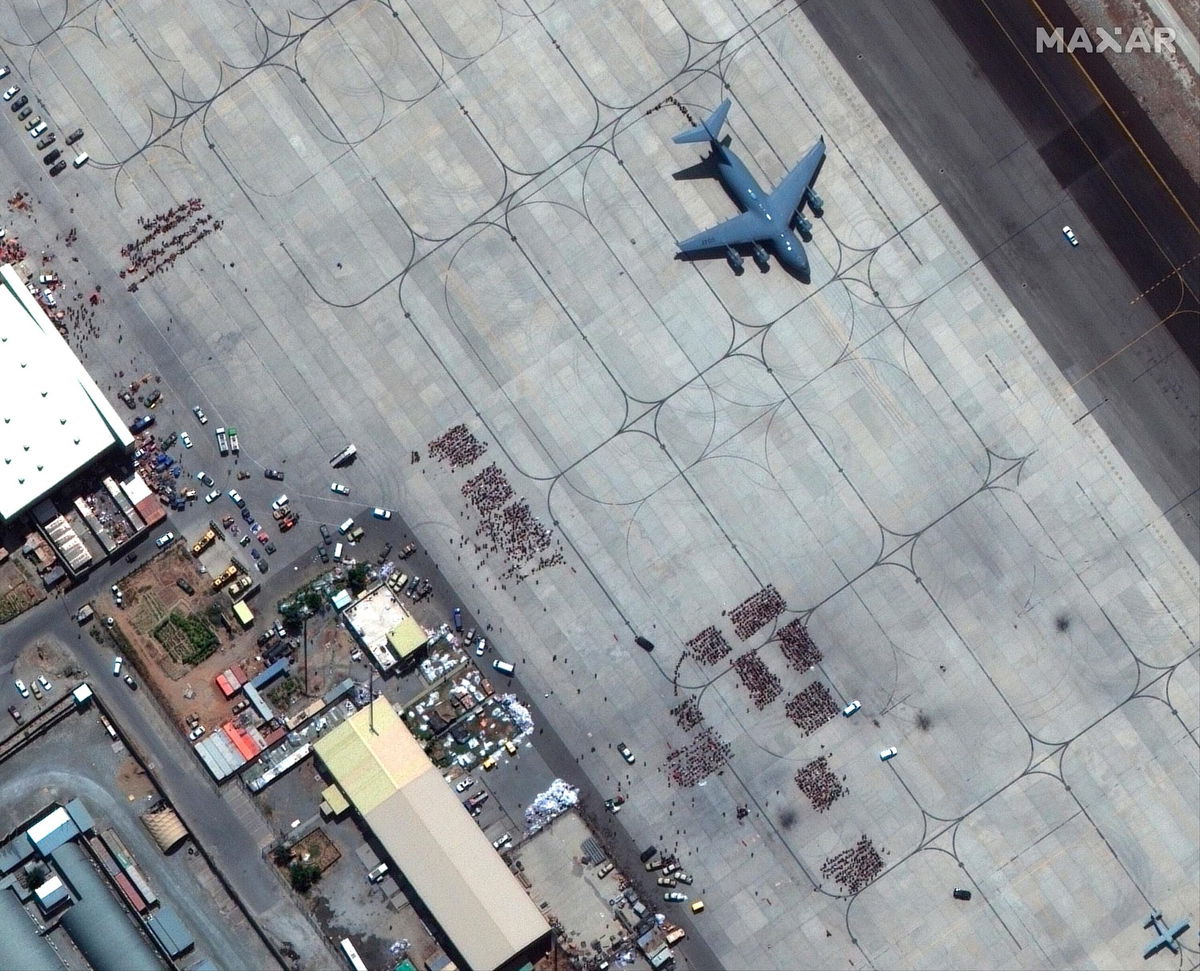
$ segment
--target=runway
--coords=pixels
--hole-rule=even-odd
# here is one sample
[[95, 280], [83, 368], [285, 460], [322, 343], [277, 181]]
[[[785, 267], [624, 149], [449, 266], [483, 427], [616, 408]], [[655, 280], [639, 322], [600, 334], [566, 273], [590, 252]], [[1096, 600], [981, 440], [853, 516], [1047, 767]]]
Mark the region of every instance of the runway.
[[[1089, 412], [1135, 469], [1193, 555], [1200, 554], [1200, 498], [1195, 475], [1200, 463], [1200, 302], [1200, 234], [1182, 202], [1200, 196], [1149, 121], [1100, 55], [1080, 55], [1082, 65], [1063, 53], [1035, 53], [1036, 27], [1044, 24], [1034, 4], [944, 0], [895, 6], [862, 0], [836, 3], [816, 1], [803, 6], [822, 35], [1043, 344], [1089, 405]], [[1090, 229], [1066, 273], [1044, 256], [1065, 246], [1058, 228], [1083, 216]], [[1053, 23], [1071, 29], [1075, 22], [1062, 2], [1041, 3]]]

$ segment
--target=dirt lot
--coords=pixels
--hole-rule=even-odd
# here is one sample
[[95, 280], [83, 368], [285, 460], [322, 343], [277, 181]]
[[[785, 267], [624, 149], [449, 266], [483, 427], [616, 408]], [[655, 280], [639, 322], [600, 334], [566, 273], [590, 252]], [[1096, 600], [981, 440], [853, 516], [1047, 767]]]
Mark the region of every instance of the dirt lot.
[[[203, 725], [210, 728], [232, 718], [232, 701], [225, 699], [215, 684], [217, 675], [237, 664], [251, 677], [264, 668], [257, 636], [278, 618], [273, 605], [253, 595], [247, 600], [259, 619], [251, 630], [242, 630], [232, 612], [232, 600], [224, 589], [213, 592], [212, 579], [238, 555], [238, 547], [219, 539], [198, 559], [192, 556], [187, 542], [180, 542], [137, 568], [120, 582], [125, 607], [119, 609], [108, 593], [94, 603], [99, 624], [108, 615], [115, 617], [114, 638], [133, 662], [149, 690], [153, 691], [185, 733], [187, 716], [197, 715]], [[334, 612], [327, 609], [308, 623], [309, 665], [307, 693], [302, 673], [273, 685], [267, 695], [276, 703], [282, 690], [291, 697], [290, 708], [300, 707], [349, 675], [354, 644], [349, 634], [337, 627]], [[201, 638], [206, 631], [216, 638], [210, 654], [197, 662], [187, 663], [198, 656], [197, 644], [186, 635], [189, 627]], [[195, 592], [189, 595], [178, 583], [184, 580]], [[279, 704], [280, 714], [287, 714], [288, 704]]]
[[17, 557], [13, 556], [0, 565], [0, 624], [8, 621], [46, 599], [45, 590], [30, 570], [23, 565]]

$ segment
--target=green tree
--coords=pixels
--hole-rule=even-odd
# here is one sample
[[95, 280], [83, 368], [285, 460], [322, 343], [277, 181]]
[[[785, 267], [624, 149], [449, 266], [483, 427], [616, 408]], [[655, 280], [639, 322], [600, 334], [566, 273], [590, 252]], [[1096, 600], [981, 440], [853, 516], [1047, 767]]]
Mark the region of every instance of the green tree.
[[348, 580], [351, 587], [356, 593], [361, 591], [365, 587], [368, 578], [369, 568], [367, 564], [360, 563], [354, 565], [349, 571], [348, 576]]
[[294, 890], [301, 894], [305, 894], [321, 879], [321, 870], [316, 864], [296, 862], [289, 867], [290, 882]]

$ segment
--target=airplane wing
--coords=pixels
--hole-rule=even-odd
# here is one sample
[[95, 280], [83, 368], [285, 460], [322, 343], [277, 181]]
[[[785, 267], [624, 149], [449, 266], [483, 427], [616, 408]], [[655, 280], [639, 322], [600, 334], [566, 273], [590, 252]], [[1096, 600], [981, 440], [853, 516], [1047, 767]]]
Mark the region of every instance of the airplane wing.
[[744, 212], [677, 244], [679, 251], [685, 253], [724, 248], [728, 246], [734, 247], [760, 241], [773, 235], [772, 227], [760, 214], [753, 212]]
[[784, 178], [772, 192], [767, 203], [775, 217], [787, 223], [800, 205], [805, 192], [813, 183], [825, 156], [825, 145], [822, 137]]

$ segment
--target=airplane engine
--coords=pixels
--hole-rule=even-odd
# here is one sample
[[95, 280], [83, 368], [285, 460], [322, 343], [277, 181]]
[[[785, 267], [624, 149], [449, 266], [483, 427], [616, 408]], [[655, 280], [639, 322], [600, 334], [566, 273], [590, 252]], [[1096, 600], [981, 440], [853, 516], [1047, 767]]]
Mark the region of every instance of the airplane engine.
[[744, 259], [732, 248], [727, 246], [726, 255], [726, 259], [730, 266], [736, 274], [742, 274], [744, 266]]
[[765, 274], [769, 269], [769, 254], [761, 245], [756, 243], [752, 254], [754, 261], [761, 271]]
[[823, 201], [819, 195], [810, 187], [805, 194], [805, 200], [813, 214], [819, 217], [823, 216]]
[[793, 224], [797, 232], [798, 232], [807, 239], [811, 238], [812, 222], [802, 215], [802, 211], [798, 209], [795, 214], [793, 220]]

